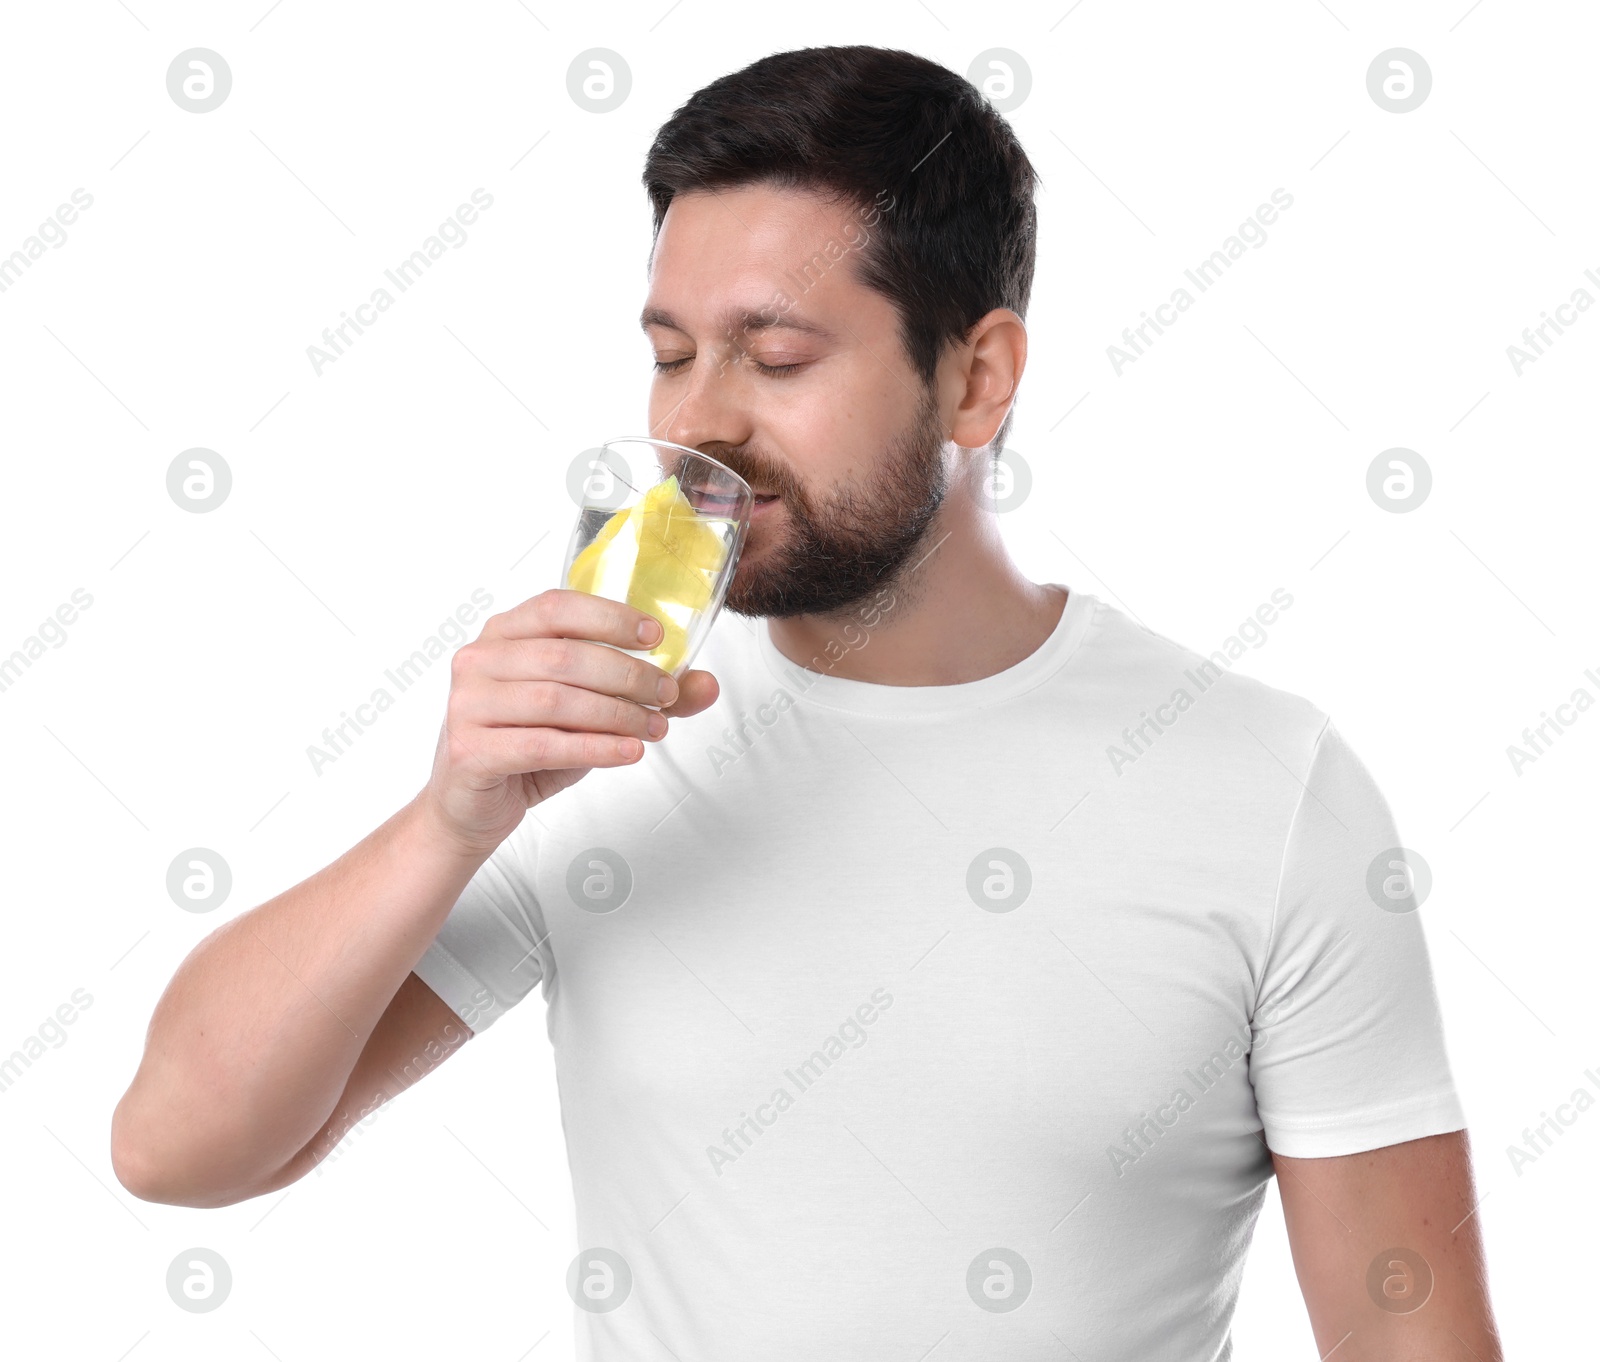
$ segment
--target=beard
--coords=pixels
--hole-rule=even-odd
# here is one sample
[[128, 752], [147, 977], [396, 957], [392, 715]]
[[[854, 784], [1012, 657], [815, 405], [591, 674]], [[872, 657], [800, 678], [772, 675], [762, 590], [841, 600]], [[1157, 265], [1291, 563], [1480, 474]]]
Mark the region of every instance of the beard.
[[743, 448], [721, 452], [705, 447], [702, 451], [752, 482], [778, 494], [787, 510], [783, 527], [767, 530], [777, 538], [754, 559], [742, 556], [726, 595], [724, 608], [744, 617], [838, 616], [886, 587], [904, 588], [913, 555], [926, 538], [948, 490], [943, 431], [932, 396], [927, 394], [911, 427], [897, 435], [863, 486], [837, 488], [823, 500], [813, 500], [789, 470]]

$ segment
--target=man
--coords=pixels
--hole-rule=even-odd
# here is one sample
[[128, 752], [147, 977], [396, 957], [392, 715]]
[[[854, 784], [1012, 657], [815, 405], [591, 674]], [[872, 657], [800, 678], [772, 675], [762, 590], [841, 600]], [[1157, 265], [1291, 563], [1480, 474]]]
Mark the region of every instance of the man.
[[544, 985], [582, 1244], [569, 1275], [586, 1359], [1226, 1358], [1240, 1275], [1267, 1181], [1275, 1172], [1319, 1352], [1347, 1359], [1497, 1358], [1462, 1117], [1447, 1058], [1410, 869], [1382, 795], [1324, 713], [1158, 637], [1091, 595], [1025, 579], [1004, 553], [985, 486], [1023, 373], [1034, 250], [1033, 171], [1006, 123], [960, 77], [910, 54], [856, 46], [775, 54], [696, 93], [659, 131], [644, 173], [657, 225], [642, 321], [654, 353], [651, 432], [727, 462], [762, 494], [722, 621], [682, 685], [623, 651], [660, 637], [641, 611], [571, 591], [548, 591], [494, 617], [454, 658], [448, 711], [427, 787], [333, 866], [217, 930], [186, 961], [156, 1010], [145, 1058], [113, 1121], [115, 1169], [138, 1196], [204, 1207], [261, 1195], [302, 1177], [361, 1115]]

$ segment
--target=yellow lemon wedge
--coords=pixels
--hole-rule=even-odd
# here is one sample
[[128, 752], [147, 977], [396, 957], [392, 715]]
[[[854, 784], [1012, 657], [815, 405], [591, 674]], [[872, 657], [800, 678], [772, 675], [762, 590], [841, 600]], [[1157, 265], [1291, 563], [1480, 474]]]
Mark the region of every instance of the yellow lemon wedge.
[[651, 487], [638, 503], [611, 516], [592, 542], [577, 555], [568, 576], [567, 587], [623, 601], [654, 616], [663, 626], [664, 638], [648, 655], [650, 662], [669, 672], [675, 671], [686, 653], [689, 629], [699, 612], [710, 605], [715, 580], [724, 560], [726, 545], [711, 522], [697, 513], [673, 476]]

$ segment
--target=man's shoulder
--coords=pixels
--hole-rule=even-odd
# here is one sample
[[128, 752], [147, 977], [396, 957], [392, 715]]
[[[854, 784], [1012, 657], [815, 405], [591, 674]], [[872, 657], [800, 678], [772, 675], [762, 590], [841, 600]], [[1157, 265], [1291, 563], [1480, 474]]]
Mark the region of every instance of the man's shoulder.
[[1265, 682], [1237, 668], [1271, 638], [1271, 631], [1254, 618], [1204, 652], [1156, 631], [1121, 608], [1099, 602], [1092, 643], [1095, 665], [1090, 669], [1100, 692], [1098, 699], [1113, 713], [1128, 711], [1127, 727], [1143, 724], [1146, 736], [1176, 726], [1199, 738], [1265, 748], [1294, 770], [1304, 771], [1330, 716], [1306, 696]]

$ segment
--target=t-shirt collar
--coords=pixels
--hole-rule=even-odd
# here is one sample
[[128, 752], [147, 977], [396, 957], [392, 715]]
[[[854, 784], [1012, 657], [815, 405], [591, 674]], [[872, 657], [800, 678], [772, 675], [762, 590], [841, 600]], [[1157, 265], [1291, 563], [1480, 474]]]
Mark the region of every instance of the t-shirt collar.
[[[1021, 695], [1053, 676], [1077, 650], [1094, 619], [1099, 602], [1093, 597], [1072, 588], [1056, 626], [1036, 650], [1010, 667], [972, 681], [946, 685], [904, 686], [867, 682], [828, 674], [826, 657], [818, 657], [811, 668], [789, 661], [772, 642], [768, 621], [755, 621], [756, 646], [768, 671], [795, 699], [835, 711], [891, 717], [914, 717], [980, 708]], [[1065, 590], [1065, 584], [1047, 583]]]

